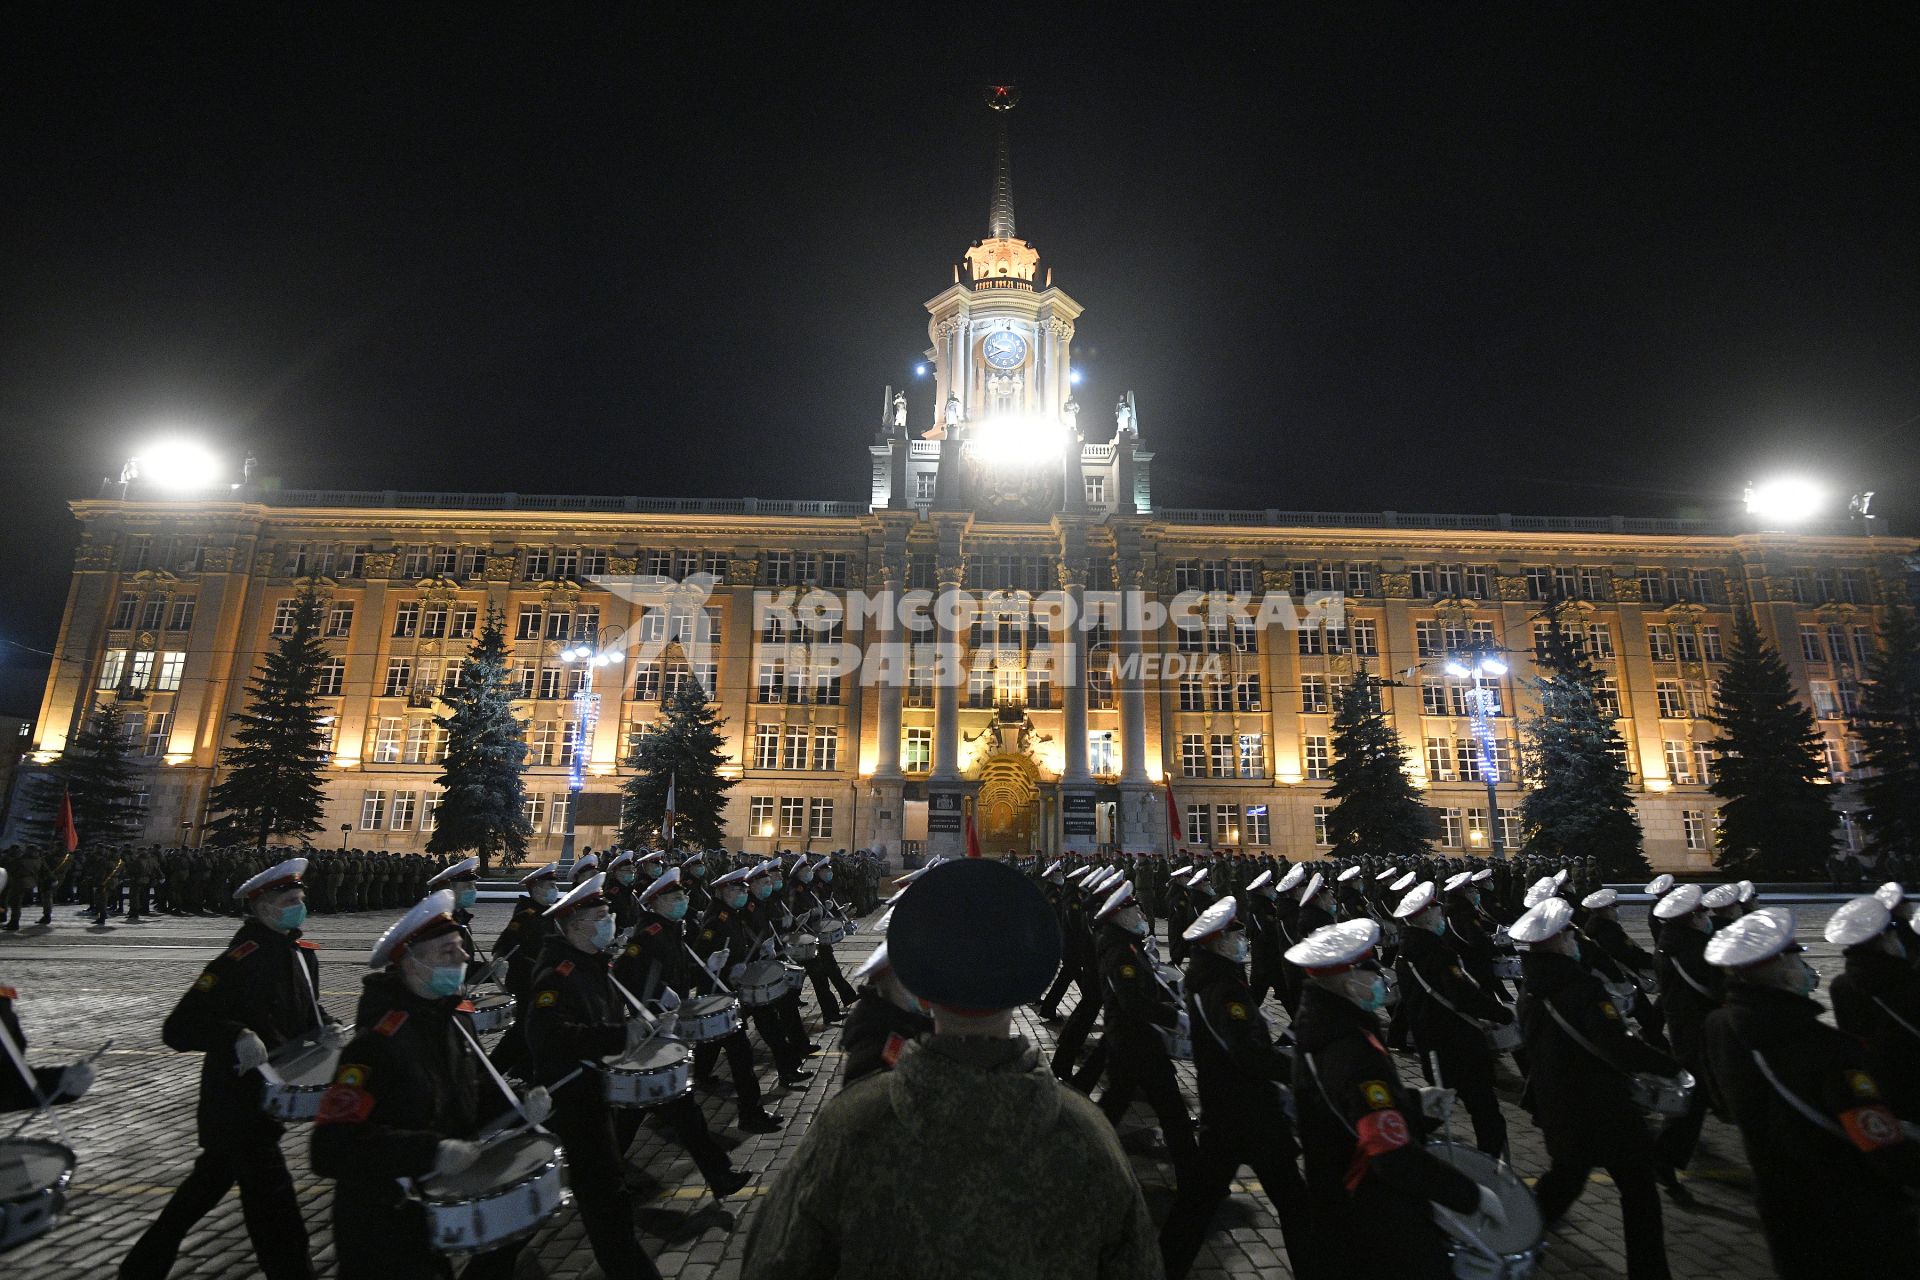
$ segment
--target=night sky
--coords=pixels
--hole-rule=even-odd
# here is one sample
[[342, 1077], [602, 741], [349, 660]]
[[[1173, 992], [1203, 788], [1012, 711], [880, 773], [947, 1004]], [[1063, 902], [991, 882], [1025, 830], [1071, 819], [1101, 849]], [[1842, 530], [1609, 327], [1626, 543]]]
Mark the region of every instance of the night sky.
[[[844, 8], [802, 25], [724, 7], [703, 31], [661, 25], [667, 7], [246, 5], [11, 6], [0, 22], [0, 427], [6, 640], [51, 647], [77, 529], [65, 511], [160, 425], [188, 427], [289, 486], [862, 499], [883, 385], [909, 383], [916, 429], [930, 417], [931, 384], [910, 377], [927, 339], [923, 307], [986, 224], [993, 129], [979, 86], [1012, 78], [1025, 92], [1011, 125], [1018, 229], [1086, 311], [1075, 339], [1084, 425], [1106, 431], [1116, 395], [1134, 389], [1161, 505], [1690, 515], [1726, 512], [1749, 476], [1810, 465], [1841, 492], [1875, 487], [1893, 528], [1920, 527], [1920, 248], [1915, 153], [1920, 6], [1779, 6], [943, 6], [931, 25], [896, 26], [897, 5]], [[36, 710], [38, 675], [0, 685], [0, 710]], [[40, 662], [0, 644], [0, 663]]]

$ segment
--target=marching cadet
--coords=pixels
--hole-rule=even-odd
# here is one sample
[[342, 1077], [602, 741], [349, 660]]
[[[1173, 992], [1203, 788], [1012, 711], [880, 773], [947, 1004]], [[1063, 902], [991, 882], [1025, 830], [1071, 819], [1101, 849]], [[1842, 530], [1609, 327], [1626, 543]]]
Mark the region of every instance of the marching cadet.
[[1707, 1015], [1703, 1035], [1708, 1081], [1721, 1110], [1739, 1126], [1754, 1178], [1757, 1206], [1775, 1268], [1783, 1280], [1804, 1280], [1835, 1275], [1888, 1276], [1909, 1273], [1920, 1247], [1909, 1195], [1920, 1183], [1920, 1145], [1908, 1140], [1867, 1065], [1866, 1051], [1854, 1038], [1820, 1021], [1821, 1008], [1811, 997], [1819, 982], [1795, 938], [1793, 914], [1782, 907], [1755, 910], [1714, 935], [1704, 948], [1705, 960], [1728, 974], [1724, 1004]]
[[1579, 904], [1586, 917], [1577, 925], [1586, 962], [1608, 980], [1630, 984], [1634, 992], [1631, 1009], [1621, 1010], [1634, 1018], [1651, 1045], [1664, 1051], [1667, 1047], [1659, 1006], [1646, 993], [1657, 963], [1655, 956], [1639, 946], [1626, 932], [1618, 919], [1617, 892], [1603, 887], [1585, 896]]
[[657, 1269], [636, 1242], [631, 1204], [622, 1184], [622, 1152], [616, 1142], [613, 1115], [596, 1074], [591, 1071], [565, 1085], [557, 1084], [581, 1062], [631, 1054], [650, 1036], [649, 1022], [632, 1016], [611, 985], [607, 949], [613, 942], [614, 923], [604, 903], [604, 877], [597, 872], [579, 883], [546, 910], [555, 927], [537, 962], [525, 1029], [536, 1082], [553, 1089], [551, 1126], [566, 1150], [571, 1185], [595, 1259], [611, 1280], [659, 1276]]
[[1263, 870], [1248, 883], [1245, 889], [1248, 921], [1246, 926], [1250, 947], [1249, 982], [1254, 1008], [1258, 1009], [1269, 993], [1279, 987], [1284, 966], [1283, 951], [1291, 943], [1285, 940], [1280, 925], [1277, 893], [1272, 870]]
[[812, 863], [803, 856], [795, 866], [792, 897], [800, 927], [819, 938], [813, 960], [804, 964], [825, 1025], [834, 1025], [843, 1019], [842, 1004], [850, 1006], [857, 994], [849, 983], [841, 968], [832, 946], [818, 931], [831, 920], [831, 899], [823, 895], [815, 878], [828, 863], [824, 856]]
[[1522, 959], [1526, 997], [1522, 1021], [1529, 1059], [1528, 1100], [1545, 1138], [1551, 1166], [1534, 1187], [1543, 1222], [1550, 1229], [1582, 1194], [1594, 1166], [1604, 1167], [1620, 1193], [1629, 1280], [1662, 1280], [1669, 1275], [1657, 1181], [1658, 1156], [1642, 1110], [1632, 1100], [1628, 1087], [1635, 1072], [1678, 1077], [1679, 1064], [1627, 1033], [1622, 1012], [1611, 1002], [1597, 977], [1583, 965], [1580, 934], [1571, 927], [1573, 908], [1562, 898], [1551, 897], [1524, 913], [1509, 930], [1514, 940], [1526, 946]]
[[[1073, 897], [1066, 885], [1067, 877], [1063, 860], [1055, 860], [1042, 871], [1039, 877], [1039, 888], [1060, 923], [1064, 937], [1067, 927], [1067, 915]], [[1064, 960], [1049, 989], [1036, 1006], [1043, 1020], [1050, 1022], [1058, 1018], [1058, 1004], [1074, 980], [1072, 965]]]
[[[0, 1112], [16, 1111], [71, 1102], [84, 1095], [93, 1084], [94, 1070], [89, 1062], [82, 1061], [58, 1068], [30, 1068], [31, 1075], [21, 1074], [28, 1043], [14, 1010], [18, 992], [11, 986], [0, 986], [0, 1037], [4, 1037], [6, 1045], [0, 1048]], [[0, 892], [5, 892], [11, 878], [9, 870], [0, 868]]]
[[689, 919], [695, 921], [703, 919], [712, 906], [713, 897], [709, 884], [710, 870], [707, 857], [704, 853], [695, 852], [686, 855], [679, 864], [682, 875], [682, 883], [689, 896]]
[[[479, 860], [477, 856], [470, 856], [451, 864], [431, 877], [425, 886], [428, 893], [444, 889], [454, 893], [453, 916], [468, 954], [475, 957], [469, 969], [468, 985], [501, 981], [506, 973], [506, 964], [498, 960], [478, 959], [478, 949], [471, 932], [473, 908], [478, 902]], [[383, 905], [394, 906], [402, 886], [399, 877], [399, 869], [389, 858], [390, 877], [383, 891]]]
[[840, 1042], [843, 1055], [842, 1089], [873, 1072], [891, 1070], [908, 1044], [934, 1030], [931, 1006], [906, 990], [893, 972], [888, 948], [884, 939], [856, 970], [853, 979], [866, 981], [851, 1005]]
[[1067, 906], [1061, 921], [1063, 933], [1063, 976], [1069, 969], [1078, 992], [1077, 1001], [1056, 1041], [1051, 1068], [1057, 1079], [1089, 1091], [1099, 1071], [1080, 1067], [1080, 1056], [1102, 1007], [1104, 997], [1094, 939], [1093, 914], [1102, 900], [1095, 895], [1099, 882], [1106, 878], [1093, 867], [1081, 868], [1066, 876], [1062, 891]]
[[1183, 864], [1168, 873], [1162, 905], [1168, 928], [1168, 954], [1174, 964], [1180, 964], [1184, 957], [1186, 945], [1182, 934], [1195, 915], [1185, 881], [1195, 868], [1190, 864]]
[[571, 882], [576, 886], [601, 873], [599, 856], [589, 850], [581, 855], [575, 862], [571, 870]]
[[[1698, 1078], [1706, 1078], [1704, 1027], [1707, 1016], [1720, 1004], [1724, 990], [1724, 974], [1705, 959], [1704, 952], [1712, 925], [1702, 904], [1703, 891], [1696, 883], [1671, 888], [1654, 906], [1651, 914], [1661, 923], [1657, 937], [1661, 1012], [1674, 1057]], [[1661, 1133], [1661, 1184], [1671, 1198], [1684, 1207], [1693, 1207], [1693, 1198], [1677, 1178], [1689, 1165], [1704, 1122], [1708, 1101], [1705, 1090], [1696, 1089], [1691, 1099], [1688, 1115], [1670, 1120]]]
[[[370, 955], [360, 1003], [359, 1032], [343, 1051], [333, 1082], [321, 1100], [311, 1141], [313, 1171], [336, 1180], [332, 1219], [340, 1280], [435, 1280], [453, 1275], [446, 1258], [432, 1249], [421, 1213], [404, 1197], [398, 1180], [457, 1174], [475, 1164], [484, 1150], [475, 1137], [509, 1107], [534, 1126], [543, 1123], [551, 1109], [545, 1089], [535, 1088], [524, 1098], [503, 1098], [493, 1083], [481, 1084], [482, 1068], [461, 992], [469, 956], [454, 916], [455, 894], [443, 888], [427, 895], [382, 935]], [[523, 1241], [471, 1259], [462, 1274], [465, 1280], [510, 1277]]]
[[1198, 1252], [1213, 1214], [1228, 1196], [1233, 1176], [1244, 1165], [1253, 1169], [1280, 1222], [1294, 1276], [1312, 1277], [1321, 1271], [1306, 1201], [1306, 1188], [1297, 1166], [1299, 1151], [1287, 1113], [1293, 1062], [1276, 1050], [1243, 969], [1251, 955], [1251, 943], [1233, 897], [1227, 895], [1202, 911], [1184, 933], [1190, 947], [1185, 986], [1201, 1115], [1193, 1175], [1183, 1179], [1161, 1233], [1161, 1250], [1169, 1280], [1185, 1276]]
[[1133, 896], [1130, 882], [1122, 879], [1094, 916], [1100, 928], [1096, 948], [1106, 1001], [1106, 1086], [1098, 1105], [1117, 1130], [1137, 1092], [1143, 1094], [1158, 1117], [1178, 1185], [1184, 1187], [1193, 1175], [1197, 1149], [1193, 1124], [1177, 1082], [1163, 1034], [1188, 1035], [1189, 1017], [1158, 978], [1143, 943], [1147, 927]]
[[[684, 922], [689, 910], [689, 899], [678, 868], [669, 868], [633, 897], [638, 914], [634, 933], [613, 964], [614, 977], [642, 1001], [655, 1001], [671, 1013], [686, 999], [716, 991], [712, 976], [687, 945]], [[777, 1131], [782, 1122], [763, 1108], [761, 1090], [744, 1030], [738, 1030], [724, 1039], [695, 1046], [694, 1076], [707, 1076], [722, 1046], [726, 1048], [735, 1086], [739, 1128], [752, 1134]], [[699, 1108], [683, 1098], [694, 1114], [674, 1117], [676, 1124], [686, 1128], [682, 1141], [692, 1152], [710, 1143]], [[637, 1110], [626, 1112], [634, 1124], [624, 1129], [616, 1123], [616, 1137], [624, 1132], [629, 1145], [640, 1118]], [[711, 1161], [713, 1152], [696, 1157]], [[723, 1155], [717, 1167], [724, 1169]]]
[[[724, 969], [728, 985], [736, 985], [743, 975], [755, 942], [746, 913], [751, 893], [746, 884], [754, 868], [742, 867], [714, 879], [715, 902], [692, 939], [691, 946], [715, 974]], [[800, 1088], [812, 1074], [802, 1066], [806, 1055], [802, 1043], [791, 1040], [786, 1025], [771, 1005], [743, 1006], [743, 1014], [760, 1036], [772, 1056], [781, 1086], [789, 1089]]]
[[171, 1271], [187, 1232], [238, 1183], [245, 1221], [262, 1273], [271, 1279], [313, 1276], [307, 1234], [279, 1140], [284, 1128], [262, 1110], [264, 1083], [258, 1069], [281, 1046], [315, 1036], [334, 1048], [347, 1042], [346, 1030], [331, 1023], [319, 1001], [316, 945], [299, 937], [306, 913], [301, 879], [308, 860], [296, 857], [263, 870], [239, 885], [233, 896], [245, 905], [247, 916], [228, 949], [209, 964], [166, 1019], [161, 1037], [172, 1050], [202, 1053], [197, 1113], [198, 1140], [202, 1149], [192, 1171], [124, 1259], [119, 1274], [129, 1280], [159, 1280]]
[[1444, 939], [1446, 919], [1435, 899], [1434, 885], [1428, 880], [1409, 890], [1393, 913], [1404, 924], [1397, 966], [1405, 999], [1406, 1023], [1431, 1080], [1455, 1091], [1472, 1117], [1478, 1148], [1497, 1157], [1507, 1148], [1507, 1128], [1495, 1090], [1495, 1055], [1487, 1041], [1485, 1024], [1503, 1025], [1513, 1023], [1513, 1011], [1475, 984]]
[[551, 931], [551, 922], [543, 913], [559, 898], [559, 865], [556, 861], [535, 869], [520, 879], [525, 894], [514, 903], [513, 913], [493, 946], [494, 965], [505, 964], [503, 984], [514, 1001], [514, 1020], [494, 1048], [490, 1061], [503, 1072], [513, 1069], [525, 1060], [527, 1050], [522, 1028], [535, 965]]
[[1655, 910], [1660, 900], [1674, 888], [1676, 880], [1672, 874], [1662, 873], [1649, 882], [1643, 889], [1650, 899], [1647, 922], [1650, 937], [1657, 952], [1659, 947], [1662, 923]]
[[[783, 894], [782, 864], [777, 857], [760, 863], [750, 870], [746, 883], [750, 894], [744, 913], [747, 931], [755, 942], [749, 952], [736, 959], [735, 964], [762, 959], [782, 958], [785, 944], [784, 934], [794, 928], [795, 920]], [[801, 1046], [802, 1053], [810, 1055], [818, 1052], [820, 1047], [809, 1039], [801, 1013], [799, 988], [793, 987], [773, 1003], [773, 1013], [790, 1041]]]
[[1276, 976], [1279, 997], [1290, 1021], [1297, 1013], [1303, 986], [1304, 976], [1297, 967], [1285, 962], [1285, 952], [1307, 936], [1299, 927], [1300, 900], [1297, 894], [1298, 888], [1307, 875], [1306, 862], [1292, 864], [1276, 884], [1275, 918], [1280, 936], [1277, 943], [1281, 954]]
[[1442, 889], [1447, 939], [1459, 955], [1463, 967], [1477, 986], [1505, 1002], [1504, 989], [1494, 971], [1496, 947], [1491, 934], [1484, 925], [1486, 918], [1480, 908], [1478, 890], [1471, 871], [1461, 871], [1447, 878]]
[[1321, 927], [1285, 954], [1307, 976], [1295, 1032], [1293, 1084], [1312, 1220], [1331, 1269], [1340, 1276], [1386, 1280], [1438, 1280], [1452, 1276], [1445, 1235], [1435, 1221], [1439, 1210], [1504, 1223], [1507, 1214], [1500, 1197], [1428, 1151], [1422, 1141], [1423, 1118], [1419, 1096], [1409, 1097], [1381, 1040], [1380, 1010], [1387, 1002], [1388, 984], [1375, 953], [1381, 930], [1377, 922], [1366, 918]]
[[633, 928], [641, 912], [633, 888], [639, 878], [640, 872], [633, 851], [619, 850], [611, 854], [604, 865], [606, 877], [606, 903], [615, 923], [616, 933], [622, 934]]
[[1845, 904], [1831, 917], [1824, 934], [1828, 942], [1842, 948], [1846, 968], [1833, 982], [1832, 999], [1835, 1025], [1864, 1044], [1868, 1068], [1884, 1091], [1889, 1105], [1901, 1118], [1920, 1122], [1920, 977], [1910, 965], [1902, 928], [1883, 904], [1874, 897], [1859, 897]]

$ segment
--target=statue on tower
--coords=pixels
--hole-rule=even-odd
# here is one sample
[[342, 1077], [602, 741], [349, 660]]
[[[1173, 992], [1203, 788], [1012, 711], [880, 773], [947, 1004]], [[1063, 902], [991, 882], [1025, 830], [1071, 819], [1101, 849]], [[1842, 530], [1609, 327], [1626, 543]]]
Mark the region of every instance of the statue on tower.
[[958, 426], [962, 421], [960, 401], [956, 395], [950, 395], [946, 404], [945, 415], [945, 423], [950, 429]]
[[1137, 433], [1137, 421], [1131, 393], [1121, 396], [1116, 405], [1116, 434]]
[[907, 426], [907, 400], [903, 389], [894, 395], [892, 403], [893, 407], [893, 417], [892, 422], [895, 429], [904, 432]]

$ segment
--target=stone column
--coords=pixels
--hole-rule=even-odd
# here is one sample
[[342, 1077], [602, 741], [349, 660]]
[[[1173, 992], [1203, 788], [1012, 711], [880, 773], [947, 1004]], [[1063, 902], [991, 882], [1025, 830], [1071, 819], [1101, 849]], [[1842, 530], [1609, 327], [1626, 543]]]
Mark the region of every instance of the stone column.
[[935, 701], [936, 719], [929, 786], [929, 827], [926, 853], [930, 856], [964, 857], [964, 828], [961, 805], [963, 793], [959, 754], [958, 681], [965, 677], [957, 672], [960, 638], [955, 619], [942, 608], [941, 600], [958, 593], [964, 580], [964, 563], [959, 553], [959, 524], [943, 529], [938, 566], [939, 591], [935, 602], [936, 634], [942, 660], [935, 663]]
[[1122, 763], [1118, 842], [1124, 852], [1157, 852], [1165, 847], [1163, 807], [1147, 769], [1146, 750], [1147, 697], [1139, 663], [1142, 645], [1140, 629], [1147, 579], [1138, 560], [1122, 564], [1119, 579], [1125, 593], [1117, 644], [1122, 669], [1115, 677], [1120, 686], [1122, 721]]
[[1063, 565], [1061, 576], [1071, 622], [1066, 638], [1055, 645], [1062, 667], [1056, 686], [1060, 689], [1063, 713], [1064, 757], [1060, 791], [1061, 820], [1059, 835], [1062, 850], [1090, 853], [1097, 841], [1092, 778], [1088, 768], [1086, 677], [1087, 648], [1086, 632], [1080, 623], [1085, 600], [1083, 573], [1074, 565]]
[[[901, 779], [900, 762], [902, 695], [902, 686], [890, 678], [881, 683], [877, 690], [877, 717], [874, 776], [877, 781], [897, 783]], [[883, 652], [893, 654], [900, 649], [903, 632], [899, 625], [896, 608], [902, 581], [890, 567], [881, 587], [888, 606], [875, 627], [875, 642], [886, 647]], [[888, 673], [906, 677], [907, 655], [900, 651], [900, 671]]]

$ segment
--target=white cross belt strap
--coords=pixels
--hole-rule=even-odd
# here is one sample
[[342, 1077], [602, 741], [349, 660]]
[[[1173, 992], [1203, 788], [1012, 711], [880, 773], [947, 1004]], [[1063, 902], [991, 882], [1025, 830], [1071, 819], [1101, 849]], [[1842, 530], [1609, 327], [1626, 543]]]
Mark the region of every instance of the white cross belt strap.
[[1807, 1120], [1852, 1147], [1852, 1143], [1840, 1125], [1830, 1117], [1814, 1108], [1791, 1090], [1777, 1076], [1759, 1050], [1750, 1050], [1752, 1058], [1763, 1077], [1779, 1096]]

